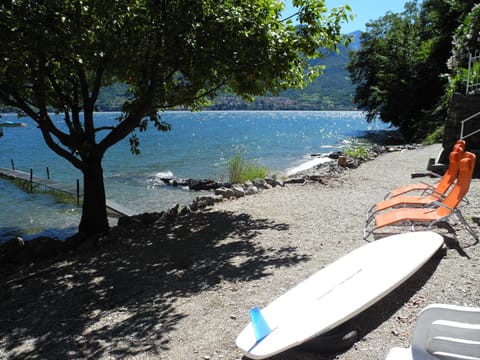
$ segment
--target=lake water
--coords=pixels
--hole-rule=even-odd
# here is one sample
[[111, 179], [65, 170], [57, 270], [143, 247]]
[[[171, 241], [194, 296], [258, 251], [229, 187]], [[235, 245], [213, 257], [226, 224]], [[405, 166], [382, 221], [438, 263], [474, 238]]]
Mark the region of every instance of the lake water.
[[[167, 175], [180, 178], [227, 180], [226, 163], [237, 153], [266, 167], [273, 173], [280, 174], [311, 159], [310, 155], [314, 153], [325, 153], [342, 149], [354, 142], [362, 141], [367, 133], [387, 129], [389, 125], [379, 122], [368, 124], [362, 112], [334, 111], [327, 112], [317, 111], [218, 111], [190, 113], [192, 112], [165, 112], [161, 118], [173, 125], [170, 132], [158, 132], [152, 127], [145, 132], [139, 133], [141, 155], [131, 155], [128, 139], [109, 149], [104, 160], [104, 172], [107, 196], [111, 200], [138, 212], [161, 211], [168, 209], [178, 203], [184, 205], [189, 204], [199, 194], [191, 191], [166, 186], [158, 179]], [[41, 191], [27, 193], [20, 187], [4, 179], [0, 179], [0, 241], [21, 235], [25, 240], [39, 234], [63, 238], [76, 232], [82, 210], [73, 201], [59, 201], [58, 197]], [[46, 146], [40, 132], [29, 118], [17, 119], [15, 114], [3, 114], [0, 121], [18, 121], [27, 123], [26, 127], [4, 127], [4, 135], [0, 140], [0, 167], [10, 168], [12, 159], [16, 169], [28, 172], [32, 169], [35, 176], [46, 177], [46, 168], [49, 168], [50, 178], [74, 186], [77, 178], [81, 181], [81, 173], [68, 162], [55, 154]], [[119, 113], [97, 113], [98, 124], [107, 125], [114, 122]], [[62, 116], [53, 116], [58, 126], [63, 126]]]

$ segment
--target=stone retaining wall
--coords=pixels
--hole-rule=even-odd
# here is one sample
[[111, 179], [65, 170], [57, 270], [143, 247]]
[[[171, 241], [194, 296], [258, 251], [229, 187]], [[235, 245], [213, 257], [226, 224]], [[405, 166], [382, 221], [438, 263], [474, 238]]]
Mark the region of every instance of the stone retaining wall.
[[[461, 136], [461, 121], [471, 116], [472, 115], [480, 112], [480, 95], [470, 95], [468, 96], [457, 93], [453, 97], [449, 105], [448, 114], [445, 123], [445, 130], [442, 144], [444, 150], [437, 161], [441, 163], [448, 163], [449, 150]], [[467, 150], [474, 152], [477, 156], [477, 162], [475, 174], [478, 177], [480, 173], [480, 132], [466, 139], [467, 143]], [[464, 134], [468, 134], [480, 128], [480, 115], [478, 118], [465, 123]]]
[[[480, 95], [473, 95], [467, 96], [460, 94], [455, 94], [449, 106], [448, 115], [445, 124], [445, 131], [442, 144], [444, 149], [451, 149], [456, 141], [460, 138], [461, 130], [461, 121], [476, 113], [480, 112]], [[480, 135], [477, 134], [467, 139], [467, 149], [480, 149]], [[467, 134], [480, 128], [480, 117], [466, 123], [464, 133]]]

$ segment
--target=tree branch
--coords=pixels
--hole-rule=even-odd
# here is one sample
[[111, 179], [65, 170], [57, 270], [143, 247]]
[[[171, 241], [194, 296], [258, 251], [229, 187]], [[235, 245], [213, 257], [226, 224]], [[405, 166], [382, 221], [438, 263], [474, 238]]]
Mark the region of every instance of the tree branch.
[[95, 128], [95, 132], [98, 132], [108, 130], [113, 130], [116, 128], [113, 126], [105, 126], [101, 127]]
[[81, 95], [83, 100], [84, 110], [84, 128], [86, 140], [93, 145], [95, 142], [95, 132], [92, 113], [93, 113], [93, 104], [89, 96], [89, 91], [88, 84], [85, 72], [82, 66], [77, 63], [75, 66], [76, 72], [80, 83]]
[[56, 80], [56, 79], [55, 75], [51, 73], [50, 69], [47, 66], [47, 75], [48, 79], [52, 85], [53, 88], [55, 92], [62, 102], [66, 105], [71, 109], [75, 108], [75, 104], [71, 101], [71, 99], [62, 92], [61, 88]]
[[102, 77], [103, 77], [104, 69], [102, 68], [98, 68], [100, 69], [97, 69], [93, 87], [92, 94], [90, 98], [90, 99], [92, 103], [92, 108], [94, 103], [95, 104], [97, 99], [100, 92]]
[[129, 115], [117, 126], [98, 144], [99, 151], [104, 152], [109, 148], [123, 139], [139, 126], [140, 122], [143, 117], [148, 112], [139, 110], [134, 112]]
[[[0, 98], [5, 105], [11, 106], [17, 108], [21, 110], [30, 117], [37, 123], [39, 119], [37, 113], [32, 109], [32, 105], [20, 96], [15, 90], [11, 88], [6, 92], [3, 89], [7, 86], [3, 85], [4, 86], [0, 86]], [[10, 98], [14, 97], [15, 101]]]
[[[53, 139], [50, 132], [45, 127], [40, 126], [41, 131], [45, 141], [48, 147], [53, 151], [66, 159], [70, 162], [77, 168], [83, 171], [83, 162], [72, 154], [72, 153], [66, 150], [57, 144]], [[45, 119], [45, 123], [51, 122], [51, 120]]]

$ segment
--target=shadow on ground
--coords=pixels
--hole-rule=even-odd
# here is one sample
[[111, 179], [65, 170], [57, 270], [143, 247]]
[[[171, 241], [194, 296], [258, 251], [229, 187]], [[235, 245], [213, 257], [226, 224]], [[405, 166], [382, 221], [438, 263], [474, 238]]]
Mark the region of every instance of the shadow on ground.
[[385, 146], [400, 145], [405, 145], [405, 140], [401, 134], [398, 130], [390, 129], [384, 129], [382, 130], [369, 130], [360, 132], [358, 138], [361, 140], [367, 141], [368, 143]]
[[83, 249], [46, 262], [36, 264], [28, 269], [14, 267], [0, 274], [0, 354], [6, 359], [54, 359], [97, 358], [107, 354], [112, 358], [122, 358], [144, 353], [156, 354], [169, 347], [169, 334], [186, 315], [177, 310], [179, 301], [204, 291], [213, 290], [223, 281], [242, 282], [264, 277], [276, 267], [286, 267], [308, 260], [308, 256], [296, 253], [295, 246], [267, 252], [255, 242], [256, 236], [263, 230], [286, 231], [289, 225], [274, 223], [266, 219], [253, 219], [249, 215], [212, 211], [178, 217], [173, 221], [163, 220], [134, 231], [127, 230], [109, 242], [93, 249]]

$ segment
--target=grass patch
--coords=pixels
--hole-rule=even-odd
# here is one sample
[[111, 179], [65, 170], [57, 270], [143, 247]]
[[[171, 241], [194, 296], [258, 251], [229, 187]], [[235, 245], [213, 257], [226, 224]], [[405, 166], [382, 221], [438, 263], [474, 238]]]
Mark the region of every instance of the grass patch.
[[349, 148], [344, 151], [344, 154], [350, 157], [355, 159], [368, 160], [369, 158], [368, 152], [366, 147], [362, 146], [354, 146], [356, 147]]
[[229, 160], [227, 165], [229, 182], [232, 183], [243, 183], [248, 180], [253, 180], [257, 178], [263, 179], [268, 174], [268, 170], [266, 167], [258, 165], [256, 162], [247, 162], [244, 157], [240, 154], [236, 154], [231, 160]]

